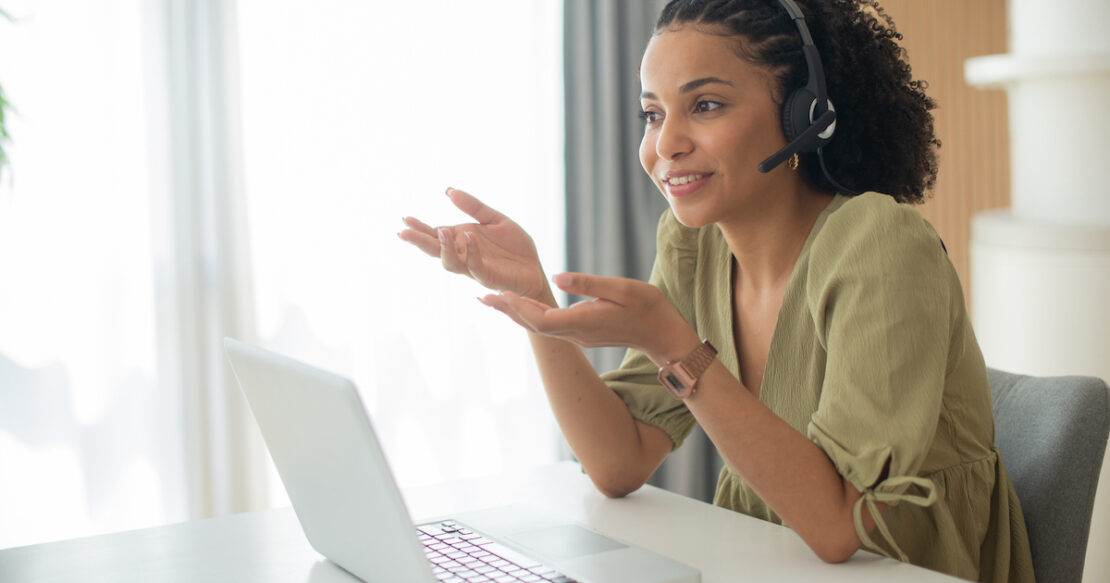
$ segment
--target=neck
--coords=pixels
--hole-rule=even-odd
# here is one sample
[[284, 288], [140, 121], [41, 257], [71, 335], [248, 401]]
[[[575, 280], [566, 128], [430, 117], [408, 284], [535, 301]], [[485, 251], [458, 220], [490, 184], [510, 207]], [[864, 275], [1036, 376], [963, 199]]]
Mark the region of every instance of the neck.
[[786, 283], [816, 219], [834, 198], [832, 194], [811, 188], [798, 179], [793, 187], [764, 197], [751, 206], [759, 208], [747, 208], [735, 218], [717, 223], [737, 264], [737, 280], [744, 288], [755, 291], [776, 288]]

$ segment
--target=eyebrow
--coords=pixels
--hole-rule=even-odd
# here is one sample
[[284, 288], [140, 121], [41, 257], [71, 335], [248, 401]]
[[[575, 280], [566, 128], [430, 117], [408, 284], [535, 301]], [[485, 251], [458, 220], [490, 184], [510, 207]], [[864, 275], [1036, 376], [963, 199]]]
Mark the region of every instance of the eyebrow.
[[[706, 85], [715, 83], [722, 84], [732, 87], [735, 85], [731, 82], [717, 77], [705, 77], [685, 83], [678, 88], [681, 93], [688, 93]], [[641, 93], [641, 99], [655, 99], [658, 97], [653, 93], [645, 91]]]

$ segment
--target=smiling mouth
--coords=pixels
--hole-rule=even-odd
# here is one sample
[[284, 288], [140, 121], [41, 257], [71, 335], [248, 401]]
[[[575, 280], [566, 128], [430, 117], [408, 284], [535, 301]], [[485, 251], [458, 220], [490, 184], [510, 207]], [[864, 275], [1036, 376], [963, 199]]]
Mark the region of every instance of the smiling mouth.
[[675, 177], [665, 180], [666, 183], [672, 186], [678, 186], [699, 180], [708, 176], [708, 174], [693, 174], [690, 175]]

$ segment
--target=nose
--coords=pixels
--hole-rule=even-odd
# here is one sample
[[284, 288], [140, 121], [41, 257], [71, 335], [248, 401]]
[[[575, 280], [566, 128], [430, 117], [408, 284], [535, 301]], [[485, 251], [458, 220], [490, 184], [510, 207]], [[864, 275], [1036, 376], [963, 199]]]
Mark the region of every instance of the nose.
[[681, 116], [667, 116], [663, 121], [657, 135], [656, 144], [656, 151], [658, 156], [664, 159], [670, 160], [682, 157], [692, 151], [694, 144], [689, 132], [687, 121]]

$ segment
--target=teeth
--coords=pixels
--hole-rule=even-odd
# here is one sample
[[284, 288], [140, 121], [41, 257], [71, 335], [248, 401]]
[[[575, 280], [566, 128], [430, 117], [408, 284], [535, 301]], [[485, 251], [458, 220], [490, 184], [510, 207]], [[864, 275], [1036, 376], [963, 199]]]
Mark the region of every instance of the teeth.
[[695, 175], [688, 175], [680, 177], [675, 177], [668, 180], [668, 184], [675, 186], [683, 185], [688, 183], [694, 181], [704, 178], [706, 175], [697, 174]]

